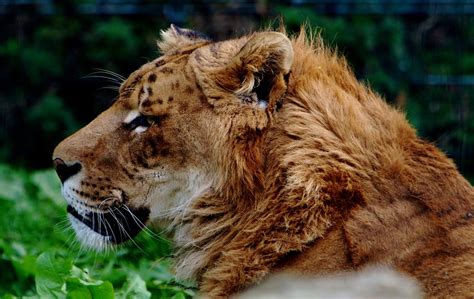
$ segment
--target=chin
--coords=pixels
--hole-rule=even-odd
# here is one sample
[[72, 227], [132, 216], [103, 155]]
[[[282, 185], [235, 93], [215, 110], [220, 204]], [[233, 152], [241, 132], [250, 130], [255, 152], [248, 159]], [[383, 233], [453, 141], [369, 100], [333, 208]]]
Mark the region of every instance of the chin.
[[133, 209], [124, 205], [117, 208], [111, 208], [106, 211], [96, 211], [88, 209], [81, 209], [68, 205], [67, 210], [69, 219], [79, 241], [85, 247], [99, 251], [103, 251], [112, 248], [133, 238], [144, 228], [150, 213], [148, 208], [143, 208]]

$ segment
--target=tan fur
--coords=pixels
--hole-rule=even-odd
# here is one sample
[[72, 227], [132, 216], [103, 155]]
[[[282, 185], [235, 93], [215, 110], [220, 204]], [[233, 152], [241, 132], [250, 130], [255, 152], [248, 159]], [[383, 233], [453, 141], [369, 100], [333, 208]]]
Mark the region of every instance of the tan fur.
[[[460, 174], [452, 161], [432, 145], [418, 138], [402, 113], [386, 104], [379, 96], [357, 81], [344, 60], [326, 48], [319, 38], [308, 40], [304, 31], [291, 41], [280, 32], [260, 32], [238, 39], [215, 43], [183, 35], [171, 27], [160, 44], [165, 55], [134, 72], [122, 85], [119, 100], [90, 124], [64, 141], [56, 149], [52, 157], [83, 164], [81, 189], [89, 195], [100, 191], [98, 178], [105, 175], [110, 181], [106, 185], [122, 191], [126, 196], [115, 198], [118, 203], [135, 207], [146, 206], [152, 210], [152, 220], [171, 226], [179, 249], [176, 266], [178, 277], [197, 279], [202, 293], [210, 297], [227, 297], [259, 281], [271, 272], [291, 272], [309, 275], [333, 273], [374, 264], [389, 265], [418, 279], [428, 298], [474, 297], [474, 189]], [[137, 108], [144, 115], [161, 116], [161, 121], [139, 134], [127, 131], [121, 123], [128, 113]], [[158, 183], [152, 176], [164, 173], [170, 180]], [[100, 200], [84, 196], [80, 198], [92, 205], [99, 205]]]

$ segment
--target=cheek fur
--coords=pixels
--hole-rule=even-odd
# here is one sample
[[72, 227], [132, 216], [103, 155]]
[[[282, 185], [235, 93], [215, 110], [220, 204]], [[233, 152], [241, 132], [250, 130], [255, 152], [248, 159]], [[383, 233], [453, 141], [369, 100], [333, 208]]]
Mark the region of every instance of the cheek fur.
[[158, 166], [162, 163], [164, 159], [168, 158], [171, 154], [172, 150], [171, 144], [164, 140], [162, 133], [152, 134], [155, 132], [146, 132], [135, 142], [131, 144], [129, 149], [131, 164], [135, 165], [141, 168], [154, 168]]

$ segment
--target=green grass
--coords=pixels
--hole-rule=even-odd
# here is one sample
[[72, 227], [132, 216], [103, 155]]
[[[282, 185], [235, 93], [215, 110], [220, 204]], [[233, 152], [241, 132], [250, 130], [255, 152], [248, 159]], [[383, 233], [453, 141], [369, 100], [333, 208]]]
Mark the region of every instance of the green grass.
[[170, 270], [170, 259], [171, 246], [169, 242], [143, 232], [136, 238], [135, 243], [130, 242], [114, 251], [106, 253], [97, 253], [82, 249], [76, 241], [72, 230], [69, 226], [66, 216], [66, 205], [60, 194], [60, 185], [56, 176], [52, 170], [29, 172], [0, 164], [0, 298], [30, 297], [37, 298], [186, 298], [194, 296], [193, 285], [176, 281]]

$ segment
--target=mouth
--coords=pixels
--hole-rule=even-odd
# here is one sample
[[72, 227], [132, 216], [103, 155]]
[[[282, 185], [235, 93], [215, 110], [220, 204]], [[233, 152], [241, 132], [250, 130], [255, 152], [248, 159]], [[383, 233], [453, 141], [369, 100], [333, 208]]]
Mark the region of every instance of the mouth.
[[144, 228], [145, 224], [148, 219], [150, 211], [148, 208], [143, 208], [133, 209], [126, 206], [116, 207], [112, 208], [108, 211], [104, 212], [99, 212], [89, 211], [83, 214], [79, 213], [75, 208], [68, 204], [67, 208], [67, 212], [77, 220], [79, 221], [96, 233], [108, 239], [111, 243], [118, 244], [122, 243], [133, 238]]

